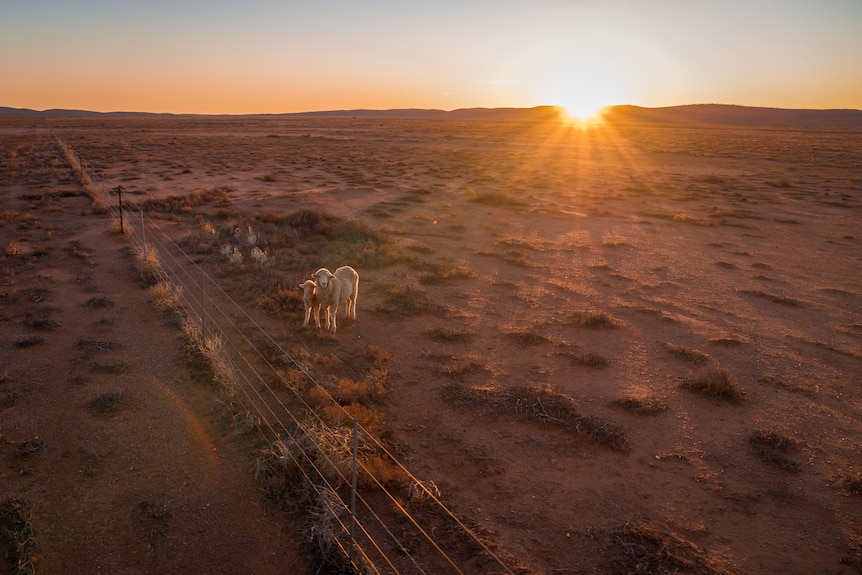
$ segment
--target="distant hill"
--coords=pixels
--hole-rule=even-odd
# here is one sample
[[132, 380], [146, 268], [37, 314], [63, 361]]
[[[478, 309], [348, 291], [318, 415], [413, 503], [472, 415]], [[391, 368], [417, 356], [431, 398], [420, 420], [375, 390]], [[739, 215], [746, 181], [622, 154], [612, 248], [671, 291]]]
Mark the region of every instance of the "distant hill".
[[541, 106], [532, 108], [468, 108], [449, 111], [430, 109], [348, 110], [325, 111], [282, 114], [277, 116], [325, 117], [358, 117], [381, 118], [454, 119], [520, 120], [537, 120], [555, 119], [559, 116], [558, 108], [553, 106]]
[[52, 109], [40, 111], [24, 108], [18, 108], [4, 107], [0, 106], [0, 117], [35, 117], [70, 118], [93, 117], [171, 117], [175, 115], [171, 114], [164, 114], [137, 112], [106, 112], [108, 113], [80, 110]]
[[605, 121], [616, 123], [685, 124], [770, 126], [783, 127], [862, 127], [862, 110], [846, 109], [833, 109], [825, 110], [769, 108], [714, 104], [691, 105], [656, 108], [646, 108], [634, 106], [617, 106], [606, 108], [604, 117]]
[[19, 108], [0, 107], [0, 117], [27, 117], [60, 118], [87, 117], [199, 117], [216, 117], [220, 118], [233, 117], [263, 118], [310, 117], [391, 118], [420, 119], [444, 119], [448, 118], [463, 119], [514, 120], [530, 120], [539, 121], [558, 117], [558, 108], [551, 106], [541, 106], [532, 108], [473, 108], [448, 111], [436, 109], [397, 109], [379, 110], [363, 109], [319, 111], [273, 114], [223, 115], [163, 114], [140, 112], [98, 112], [78, 110], [53, 109], [41, 111]]
[[[790, 127], [817, 127], [832, 128], [845, 127], [862, 128], [862, 110], [848, 109], [817, 110], [770, 108], [715, 104], [696, 104], [691, 105], [655, 108], [649, 108], [627, 105], [607, 107], [604, 111], [604, 121], [612, 123], [640, 123], [674, 125], [736, 125]], [[557, 119], [559, 108], [552, 106], [541, 106], [530, 108], [471, 108], [448, 111], [433, 109], [406, 109], [372, 110], [366, 109], [321, 111], [279, 114], [227, 115], [210, 116], [219, 118], [234, 117], [271, 118], [316, 117], [388, 118], [486, 120], [511, 121], [541, 121]], [[0, 107], [0, 117], [32, 117], [55, 118], [94, 117], [134, 118], [156, 117], [171, 118], [195, 117], [201, 118], [207, 115], [182, 115], [135, 112], [97, 112], [78, 110], [55, 109], [40, 111], [18, 108]]]

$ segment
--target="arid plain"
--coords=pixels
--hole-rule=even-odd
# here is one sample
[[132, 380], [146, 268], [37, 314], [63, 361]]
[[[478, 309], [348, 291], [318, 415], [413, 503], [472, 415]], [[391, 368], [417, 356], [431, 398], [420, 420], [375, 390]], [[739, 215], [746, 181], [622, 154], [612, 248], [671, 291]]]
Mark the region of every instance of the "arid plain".
[[[0, 461], [4, 518], [23, 505], [33, 531], [35, 572], [123, 572], [298, 573], [309, 568], [300, 512], [273, 500], [272, 488], [254, 477], [262, 443], [252, 428], [240, 433], [222, 392], [198, 378], [176, 323], [155, 305], [130, 256], [130, 243], [109, 215], [96, 213], [56, 139], [73, 148], [105, 182], [123, 187], [123, 200], [152, 220], [303, 366], [283, 365], [284, 386], [300, 387], [309, 373], [349, 406], [343, 381], [374, 383], [375, 397], [363, 403], [364, 416], [415, 476], [438, 487], [440, 498], [500, 552], [515, 573], [862, 573], [862, 129], [619, 123], [584, 129], [558, 122], [373, 118], [91, 118], [0, 120]], [[335, 336], [304, 327], [298, 284], [320, 267], [354, 266], [361, 276], [356, 321], [340, 316]], [[464, 561], [464, 573], [498, 572], [480, 561]]]

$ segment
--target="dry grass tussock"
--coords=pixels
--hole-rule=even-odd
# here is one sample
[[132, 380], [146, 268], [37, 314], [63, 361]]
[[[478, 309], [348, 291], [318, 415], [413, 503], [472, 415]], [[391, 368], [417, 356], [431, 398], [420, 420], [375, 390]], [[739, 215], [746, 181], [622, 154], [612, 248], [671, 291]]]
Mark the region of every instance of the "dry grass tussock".
[[[301, 510], [317, 501], [321, 487], [325, 485], [332, 487], [346, 501], [349, 494], [353, 465], [353, 433], [352, 422], [347, 426], [333, 426], [309, 422], [276, 440], [261, 452], [256, 464], [256, 476], [265, 494], [274, 502], [292, 509]], [[358, 485], [366, 491], [377, 489], [379, 485], [395, 485], [407, 480], [393, 464], [387, 464], [364, 433], [360, 431], [357, 444]]]
[[730, 374], [727, 370], [717, 367], [708, 367], [686, 377], [682, 383], [682, 387], [701, 394], [727, 400], [736, 403], [741, 402], [745, 394], [744, 390], [740, 386], [735, 377]]
[[849, 474], [842, 478], [841, 483], [852, 493], [862, 495], [862, 471], [858, 471]]
[[417, 277], [417, 281], [423, 285], [438, 285], [448, 281], [470, 279], [475, 276], [474, 272], [462, 263], [448, 263], [444, 264], [426, 263], [416, 263], [411, 266], [420, 271]]
[[424, 336], [436, 341], [454, 343], [465, 343], [472, 340], [477, 336], [476, 332], [465, 330], [461, 330], [442, 327], [440, 328], [433, 328], [425, 330], [422, 333]]
[[467, 188], [467, 194], [470, 201], [479, 204], [493, 206], [525, 206], [526, 202], [505, 191], [499, 191], [477, 192], [471, 188]]
[[186, 214], [207, 203], [211, 203], [223, 208], [231, 205], [230, 188], [217, 188], [209, 191], [198, 189], [184, 196], [170, 195], [163, 198], [148, 200], [140, 203], [137, 207], [152, 217], [163, 217], [167, 214]]
[[185, 346], [193, 368], [198, 369], [198, 375], [202, 376], [217, 384], [230, 396], [235, 390], [237, 384], [240, 380], [235, 366], [226, 353], [224, 342], [220, 335], [204, 336], [197, 323], [187, 318], [182, 318], [182, 329], [185, 340]]
[[156, 284], [149, 287], [148, 291], [151, 299], [158, 309], [164, 312], [178, 312], [182, 309], [181, 302], [182, 286], [177, 286], [167, 281], [162, 280]]
[[611, 548], [616, 551], [617, 557], [607, 563], [608, 572], [624, 574], [656, 574], [685, 573], [691, 575], [734, 575], [736, 572], [722, 561], [712, 556], [706, 551], [668, 528], [653, 522], [628, 523], [610, 532]]
[[566, 324], [578, 327], [593, 329], [605, 329], [617, 327], [617, 322], [608, 314], [602, 311], [590, 310], [577, 310], [570, 313], [566, 319]]
[[548, 336], [543, 333], [540, 327], [536, 326], [532, 326], [522, 329], [513, 330], [505, 333], [506, 336], [514, 342], [521, 346], [532, 346], [550, 342], [551, 340]]
[[167, 536], [173, 519], [173, 513], [166, 500], [156, 501], [147, 499], [138, 503], [136, 507], [142, 524], [148, 529], [150, 537], [159, 534]]
[[[389, 440], [392, 436], [392, 429], [387, 423], [379, 407], [392, 392], [388, 369], [378, 366], [367, 370], [361, 379], [357, 380], [343, 376], [329, 386], [312, 386], [305, 392], [305, 399], [315, 410], [327, 425], [336, 426], [351, 427], [354, 419], [367, 431], [380, 440]], [[384, 469], [386, 465], [379, 465], [384, 477], [388, 477], [390, 472]]]
[[[366, 373], [365, 377], [359, 381], [344, 377], [340, 378], [334, 385], [328, 386], [326, 391], [331, 398], [341, 405], [356, 403], [370, 407], [381, 403], [392, 392], [391, 385], [388, 381], [388, 371], [384, 368], [375, 368]], [[322, 405], [330, 398], [316, 395], [314, 389], [309, 393], [313, 399], [317, 399]]]
[[325, 262], [350, 262], [355, 268], [378, 269], [393, 265], [410, 259], [396, 242], [386, 233], [372, 227], [359, 219], [347, 219], [339, 222], [332, 230], [329, 235], [329, 242], [324, 251], [323, 258]]
[[545, 387], [541, 388], [527, 386], [510, 388], [503, 390], [471, 388], [456, 384], [450, 384], [442, 387], [442, 394], [445, 400], [456, 406], [466, 408], [482, 408], [490, 415], [514, 415], [527, 422], [558, 427], [576, 434], [584, 434], [593, 441], [615, 451], [626, 452], [630, 449], [626, 435], [622, 428], [597, 416], [583, 415], [577, 409], [572, 398], [555, 392]]
[[85, 192], [90, 198], [92, 202], [94, 213], [101, 214], [107, 213], [108, 209], [108, 205], [97, 188], [88, 172], [83, 165], [79, 156], [74, 150], [57, 136], [56, 138], [57, 144]]
[[570, 343], [561, 343], [556, 351], [552, 352], [551, 355], [569, 358], [575, 365], [596, 369], [607, 367], [609, 364], [609, 360], [597, 352], [585, 351], [578, 346]]
[[759, 458], [768, 463], [776, 465], [782, 469], [793, 473], [797, 473], [801, 471], [801, 465], [789, 457], [798, 451], [797, 443], [793, 440], [776, 432], [763, 430], [756, 430], [749, 439], [749, 443]]
[[139, 277], [145, 286], [151, 286], [159, 283], [165, 276], [159, 255], [155, 248], [148, 246], [138, 247], [136, 246], [133, 250], [136, 265]]
[[302, 313], [304, 307], [302, 293], [294, 286], [287, 287], [283, 284], [278, 282], [271, 283], [263, 279], [257, 281], [253, 288], [257, 293], [255, 300], [257, 306], [261, 307], [265, 311], [270, 314]]
[[3, 555], [0, 564], [3, 568], [3, 572], [12, 575], [32, 575], [36, 573], [35, 562], [37, 547], [31, 516], [31, 505], [25, 500], [9, 497], [0, 502], [0, 542], [5, 543]]
[[340, 569], [345, 566], [348, 533], [341, 518], [346, 514], [353, 468], [354, 418], [360, 425], [357, 440], [357, 482], [365, 497], [382, 488], [399, 489], [409, 484], [409, 478], [401, 467], [377, 442], [386, 441], [392, 436], [392, 429], [384, 419], [379, 406], [391, 392], [387, 365], [392, 355], [377, 346], [368, 346], [361, 357], [367, 363], [362, 378], [334, 377], [341, 363], [332, 370], [329, 359], [306, 352], [293, 362], [313, 371], [333, 371], [333, 378], [321, 378], [330, 383], [320, 384], [306, 381], [296, 387], [309, 409], [309, 417], [286, 430], [260, 453], [256, 465], [256, 476], [267, 498], [277, 505], [303, 512], [304, 529], [312, 561], [330, 568]]
[[711, 356], [701, 351], [670, 343], [666, 343], [665, 346], [666, 351], [675, 357], [687, 362], [695, 364], [704, 364], [708, 362]]
[[42, 451], [46, 445], [46, 441], [42, 438], [38, 437], [33, 438], [15, 443], [15, 451], [17, 456], [25, 458]]
[[293, 248], [300, 242], [320, 244], [321, 252], [315, 259], [315, 263], [333, 269], [345, 262], [360, 269], [377, 269], [410, 260], [391, 233], [374, 227], [359, 219], [343, 219], [319, 210], [303, 210], [282, 216], [271, 212], [255, 215], [250, 218], [237, 214], [216, 225], [204, 220], [200, 214], [196, 215], [199, 231], [184, 239], [184, 246], [196, 253], [217, 254], [224, 261], [236, 268], [243, 268], [244, 263], [249, 262], [261, 269], [285, 264], [291, 267], [303, 266], [302, 256]]
[[795, 298], [770, 293], [759, 290], [743, 289], [737, 289], [738, 293], [769, 300], [774, 303], [784, 305], [791, 307], [805, 307], [805, 303]]
[[42, 343], [46, 340], [44, 337], [37, 335], [31, 335], [29, 336], [17, 336], [14, 341], [13, 345], [18, 348], [26, 348], [33, 347]]
[[354, 566], [350, 565], [348, 546], [350, 544], [347, 535], [348, 531], [346, 527], [349, 523], [349, 510], [335, 490], [327, 485], [321, 485], [317, 490], [317, 496], [313, 504], [309, 506], [308, 513], [310, 518], [307, 534], [307, 542], [311, 548], [312, 555], [318, 559], [319, 563], [317, 573], [323, 570], [335, 572], [374, 572], [373, 568], [364, 564], [364, 558], [358, 554], [354, 558]]
[[86, 405], [100, 415], [107, 415], [113, 411], [121, 402], [122, 395], [117, 392], [105, 392], [107, 393], [102, 393], [88, 400]]
[[375, 311], [379, 313], [407, 316], [412, 316], [420, 314], [430, 314], [444, 317], [448, 312], [448, 308], [433, 302], [427, 293], [417, 288], [407, 285], [385, 285], [378, 288], [383, 291], [386, 298], [382, 304], [378, 304]]
[[658, 415], [668, 410], [669, 406], [657, 398], [646, 395], [627, 395], [614, 399], [611, 403], [612, 406], [628, 410], [641, 415]]

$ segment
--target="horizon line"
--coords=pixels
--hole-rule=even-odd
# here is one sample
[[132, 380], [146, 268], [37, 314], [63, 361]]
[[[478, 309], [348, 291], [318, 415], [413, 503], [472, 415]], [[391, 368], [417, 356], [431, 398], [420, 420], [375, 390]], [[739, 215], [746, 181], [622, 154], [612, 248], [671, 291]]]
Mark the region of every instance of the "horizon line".
[[[439, 108], [406, 107], [386, 108], [349, 108], [284, 112], [244, 112], [240, 113], [220, 112], [211, 113], [193, 112], [158, 112], [135, 110], [118, 110], [104, 111], [79, 108], [46, 108], [41, 110], [26, 107], [0, 106], [0, 110], [24, 113], [30, 112], [36, 114], [59, 113], [81, 113], [97, 115], [122, 115], [192, 116], [233, 117], [304, 115], [325, 114], [338, 114], [387, 112], [450, 113], [456, 112], [485, 111], [489, 112], [500, 111], [520, 111], [565, 110], [564, 106], [549, 104], [527, 107], [504, 106], [490, 107], [477, 106], [447, 109]], [[702, 107], [740, 108], [754, 110], [767, 110], [797, 112], [862, 112], [862, 108], [786, 108], [778, 106], [755, 106], [743, 104], [732, 104], [713, 102], [681, 104], [663, 106], [642, 106], [635, 104], [619, 104], [604, 106], [600, 110], [627, 109], [625, 108], [652, 111]]]

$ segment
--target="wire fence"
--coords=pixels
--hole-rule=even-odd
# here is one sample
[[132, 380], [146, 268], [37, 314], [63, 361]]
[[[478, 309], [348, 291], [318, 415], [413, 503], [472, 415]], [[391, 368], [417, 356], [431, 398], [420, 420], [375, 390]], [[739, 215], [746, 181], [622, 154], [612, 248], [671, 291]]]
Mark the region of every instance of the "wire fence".
[[[366, 429], [339, 404], [302, 361], [291, 356], [194, 258], [172, 239], [162, 223], [122, 198], [122, 186], [78, 156], [77, 152], [55, 134], [56, 141], [98, 211], [110, 214], [139, 253], [151, 253], [159, 259], [158, 276], [174, 292], [187, 337], [196, 338], [221, 364], [216, 373], [239, 418], [249, 422], [268, 441], [258, 465], [259, 480], [272, 480], [272, 465], [286, 471], [289, 480], [302, 486], [301, 491], [310, 511], [308, 539], [323, 562], [348, 572], [380, 574], [462, 574], [476, 572], [467, 567], [478, 556], [484, 557], [482, 573], [514, 573], [489, 542], [445, 505], [434, 483], [416, 478], [383, 443]], [[297, 387], [287, 384], [272, 359], [274, 349], [279, 363], [299, 369], [331, 407], [342, 412], [341, 420], [353, 423], [352, 429], [327, 422]], [[372, 453], [385, 458], [404, 480], [397, 489], [362, 455]]]

